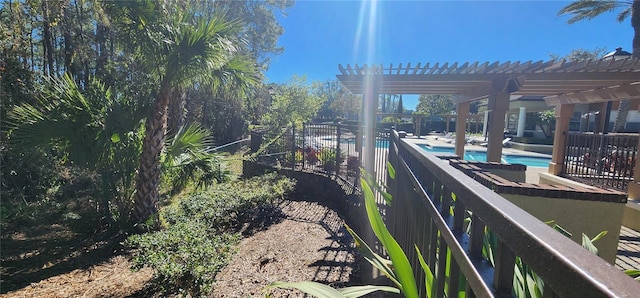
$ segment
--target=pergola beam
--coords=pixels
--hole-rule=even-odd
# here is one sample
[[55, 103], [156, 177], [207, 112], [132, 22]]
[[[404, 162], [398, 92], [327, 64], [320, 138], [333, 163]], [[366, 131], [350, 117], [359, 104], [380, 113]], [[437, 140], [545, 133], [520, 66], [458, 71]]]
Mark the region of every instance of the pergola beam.
[[[345, 87], [355, 94], [365, 94], [366, 101], [370, 104], [374, 104], [373, 99], [378, 94], [452, 94], [455, 102], [462, 112], [466, 110], [464, 103], [480, 99], [488, 98], [488, 106], [490, 113], [487, 155], [489, 161], [500, 161], [505, 117], [512, 96], [542, 96], [548, 105], [600, 102], [615, 100], [640, 98], [640, 58], [611, 61], [600, 60], [580, 61], [537, 61], [493, 63], [466, 62], [460, 66], [456, 63], [432, 64], [399, 64], [396, 68], [392, 63], [386, 68], [382, 65], [366, 66], [338, 66], [340, 73], [337, 77]], [[463, 149], [464, 127], [458, 124], [457, 131], [460, 141], [456, 142], [456, 153]], [[367, 121], [371, 121], [375, 110], [372, 106], [367, 106]], [[375, 147], [372, 138], [368, 138], [366, 145], [370, 151]], [[460, 115], [458, 119], [465, 119], [466, 115]], [[372, 130], [365, 133], [372, 137]], [[365, 160], [373, 157], [365, 155]]]

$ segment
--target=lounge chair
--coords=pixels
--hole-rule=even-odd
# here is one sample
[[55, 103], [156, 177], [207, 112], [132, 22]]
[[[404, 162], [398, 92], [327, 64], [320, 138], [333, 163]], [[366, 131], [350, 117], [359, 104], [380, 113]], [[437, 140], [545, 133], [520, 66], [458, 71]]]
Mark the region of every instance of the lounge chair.
[[438, 140], [439, 138], [446, 139], [450, 139], [454, 137], [454, 133], [453, 132], [449, 132], [440, 137], [436, 137], [433, 139]]
[[[510, 144], [511, 138], [505, 138], [502, 142], [502, 146], [505, 147], [509, 147], [512, 145]], [[484, 142], [486, 143], [481, 143], [480, 146], [487, 147], [488, 145], [488, 143]]]

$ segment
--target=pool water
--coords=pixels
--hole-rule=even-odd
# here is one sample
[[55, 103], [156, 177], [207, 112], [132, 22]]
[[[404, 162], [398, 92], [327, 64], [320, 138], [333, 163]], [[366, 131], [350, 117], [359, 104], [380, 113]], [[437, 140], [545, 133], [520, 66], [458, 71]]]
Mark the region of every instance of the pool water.
[[[549, 163], [551, 160], [550, 158], [518, 155], [507, 154], [503, 154], [501, 162], [503, 163], [516, 164], [521, 164], [525, 165], [529, 167], [548, 167]], [[465, 152], [464, 159], [472, 161], [486, 161], [486, 152], [482, 151], [466, 150]], [[427, 145], [421, 144], [417, 146], [419, 146], [424, 150], [428, 152], [441, 153], [454, 153], [454, 148], [446, 147], [429, 146]]]

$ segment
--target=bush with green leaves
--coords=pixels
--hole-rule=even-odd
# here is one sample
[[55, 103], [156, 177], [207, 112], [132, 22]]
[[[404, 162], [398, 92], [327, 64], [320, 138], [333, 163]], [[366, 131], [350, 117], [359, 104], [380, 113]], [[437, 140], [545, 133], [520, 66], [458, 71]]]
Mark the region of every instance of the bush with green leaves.
[[166, 208], [161, 213], [161, 217], [165, 223], [171, 225], [181, 222], [193, 220], [203, 222], [213, 231], [228, 231], [235, 228], [235, 226], [250, 218], [259, 206], [276, 203], [293, 190], [296, 183], [292, 180], [272, 173], [258, 177], [215, 185], [204, 191], [193, 194]]
[[198, 296], [209, 291], [216, 275], [227, 263], [235, 252], [235, 245], [239, 238], [239, 234], [229, 233], [212, 234], [205, 224], [197, 221], [188, 221], [172, 225], [166, 230], [129, 237], [126, 242], [127, 246], [136, 247], [139, 251], [133, 259], [134, 267], [138, 269], [147, 266], [154, 268], [157, 282], [164, 291], [175, 290], [182, 294], [188, 293], [193, 296]]
[[161, 210], [160, 215], [167, 227], [165, 230], [129, 237], [124, 245], [134, 249], [134, 268], [151, 267], [155, 269], [156, 279], [165, 291], [176, 291], [194, 296], [205, 294], [209, 291], [217, 273], [225, 266], [233, 254], [235, 245], [240, 237], [238, 233], [243, 224], [251, 222], [259, 209], [277, 203], [291, 192], [295, 185], [295, 181], [272, 173], [243, 180], [218, 184], [208, 189], [185, 197]]
[[323, 148], [318, 151], [318, 158], [321, 164], [325, 170], [330, 171], [335, 169], [337, 165], [341, 164], [344, 160], [344, 156], [342, 154], [338, 155], [336, 150], [332, 148]]

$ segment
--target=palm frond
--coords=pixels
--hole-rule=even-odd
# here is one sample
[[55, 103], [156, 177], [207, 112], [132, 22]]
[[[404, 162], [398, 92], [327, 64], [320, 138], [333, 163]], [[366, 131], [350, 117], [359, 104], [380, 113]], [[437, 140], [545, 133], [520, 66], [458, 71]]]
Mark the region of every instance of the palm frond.
[[561, 9], [558, 13], [558, 15], [569, 15], [573, 16], [567, 21], [570, 24], [580, 21], [592, 19], [604, 13], [612, 11], [620, 7], [631, 6], [623, 1], [611, 0], [580, 0], [571, 3]]
[[630, 16], [633, 11], [632, 7], [630, 4], [629, 7], [625, 9], [617, 15], [617, 21], [619, 22], [623, 22], [626, 18]]
[[51, 77], [47, 79], [45, 88], [35, 104], [24, 104], [16, 107], [9, 113], [7, 123], [11, 132], [11, 141], [16, 145], [23, 148], [54, 146], [62, 148], [72, 162], [81, 165], [85, 165], [93, 168], [105, 163], [109, 154], [114, 134], [124, 134], [135, 130], [140, 122], [142, 112], [136, 111], [136, 106], [124, 100], [115, 101], [112, 93], [104, 84], [92, 77], [82, 89], [71, 76], [65, 75], [61, 77]]
[[200, 158], [202, 154], [205, 154], [207, 148], [213, 145], [213, 139], [208, 130], [204, 129], [200, 124], [195, 123], [180, 128], [176, 134], [167, 138], [165, 145], [165, 153], [164, 166], [169, 167], [174, 167], [179, 166], [187, 161]]
[[213, 140], [208, 130], [204, 129], [198, 124], [192, 124], [187, 126], [183, 126], [176, 134], [168, 138], [165, 147], [165, 152], [162, 165], [163, 169], [171, 173], [171, 184], [173, 190], [178, 190], [182, 188], [190, 181], [197, 180], [196, 186], [200, 187], [227, 180], [230, 172], [226, 170], [221, 159], [217, 154], [208, 152], [207, 149], [213, 145]]

